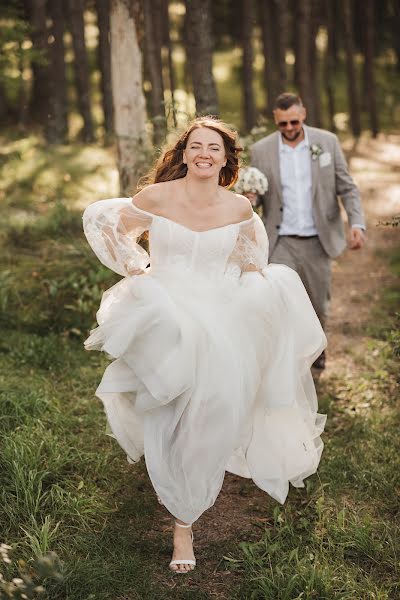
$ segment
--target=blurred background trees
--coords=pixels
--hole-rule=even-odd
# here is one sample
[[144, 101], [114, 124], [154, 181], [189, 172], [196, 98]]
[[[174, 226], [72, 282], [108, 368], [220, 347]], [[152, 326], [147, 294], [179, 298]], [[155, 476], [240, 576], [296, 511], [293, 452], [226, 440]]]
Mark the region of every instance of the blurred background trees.
[[164, 142], [167, 130], [196, 114], [218, 114], [246, 133], [258, 123], [269, 121], [274, 96], [287, 89], [299, 91], [307, 107], [309, 124], [353, 133], [357, 138], [363, 130], [370, 130], [375, 137], [380, 131], [400, 126], [400, 6], [397, 0], [185, 0], [0, 0], [0, 124], [21, 129], [34, 128], [42, 132], [48, 143], [67, 143], [74, 140], [108, 143], [115, 133], [113, 111], [121, 90], [112, 88], [111, 53], [124, 37], [118, 34], [111, 39], [110, 17], [118, 2], [134, 16], [142, 74], [141, 83], [130, 69], [116, 63], [114, 69], [123, 69], [128, 80], [123, 83], [126, 90], [131, 86], [130, 101], [139, 106], [144, 93], [148, 133], [157, 147]]

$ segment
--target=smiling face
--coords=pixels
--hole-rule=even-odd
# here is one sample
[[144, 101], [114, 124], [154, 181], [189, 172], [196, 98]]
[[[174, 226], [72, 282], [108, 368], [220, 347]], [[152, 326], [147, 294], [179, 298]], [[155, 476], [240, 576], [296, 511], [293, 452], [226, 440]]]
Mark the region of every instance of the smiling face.
[[273, 113], [274, 115], [275, 123], [284, 138], [289, 142], [294, 142], [301, 136], [303, 124], [306, 117], [306, 111], [304, 107], [296, 104], [290, 107], [286, 110], [279, 109], [275, 109]]
[[200, 127], [193, 130], [190, 134], [187, 141], [186, 147], [183, 153], [183, 162], [187, 164], [188, 174], [204, 179], [215, 177], [218, 181], [220, 171], [226, 164], [226, 159], [224, 143], [222, 136], [215, 131], [206, 127]]

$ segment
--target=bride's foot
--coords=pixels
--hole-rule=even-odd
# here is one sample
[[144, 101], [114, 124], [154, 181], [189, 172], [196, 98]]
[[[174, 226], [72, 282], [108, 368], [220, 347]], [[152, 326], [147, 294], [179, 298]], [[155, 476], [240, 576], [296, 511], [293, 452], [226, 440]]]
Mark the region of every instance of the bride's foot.
[[181, 522], [175, 522], [174, 537], [174, 549], [171, 562], [170, 563], [170, 569], [176, 573], [186, 573], [192, 571], [195, 567], [196, 563], [193, 550], [193, 536], [191, 528], [191, 525], [186, 525]]

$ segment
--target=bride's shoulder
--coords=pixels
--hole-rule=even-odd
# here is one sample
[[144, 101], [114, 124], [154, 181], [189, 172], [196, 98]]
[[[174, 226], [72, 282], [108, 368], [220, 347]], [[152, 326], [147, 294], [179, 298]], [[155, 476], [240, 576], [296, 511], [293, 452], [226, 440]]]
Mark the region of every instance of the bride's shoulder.
[[228, 192], [235, 203], [235, 207], [238, 212], [238, 219], [245, 220], [250, 219], [254, 214], [252, 206], [248, 198], [240, 194], [233, 192]]
[[132, 200], [134, 205], [143, 210], [149, 212], [156, 213], [159, 206], [163, 203], [170, 192], [171, 182], [161, 182], [148, 185], [137, 193]]

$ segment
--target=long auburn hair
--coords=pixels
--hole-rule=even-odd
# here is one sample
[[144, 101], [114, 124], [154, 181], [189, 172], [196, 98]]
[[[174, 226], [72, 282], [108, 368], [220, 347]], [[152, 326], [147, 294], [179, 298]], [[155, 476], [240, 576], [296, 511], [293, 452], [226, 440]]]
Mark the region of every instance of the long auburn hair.
[[226, 164], [221, 170], [219, 176], [219, 185], [228, 188], [232, 187], [238, 178], [239, 164], [239, 154], [243, 149], [237, 145], [237, 132], [229, 128], [227, 124], [220, 120], [210, 116], [195, 118], [189, 125], [187, 129], [183, 132], [175, 143], [164, 151], [151, 170], [139, 183], [139, 190], [148, 185], [154, 183], [170, 181], [185, 177], [187, 173], [187, 165], [183, 163], [183, 153], [186, 147], [189, 136], [195, 129], [202, 128], [207, 128], [216, 132], [222, 137], [224, 144], [226, 159]]

